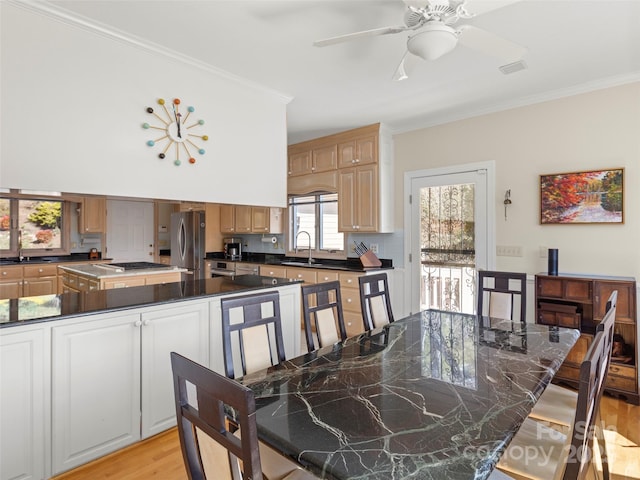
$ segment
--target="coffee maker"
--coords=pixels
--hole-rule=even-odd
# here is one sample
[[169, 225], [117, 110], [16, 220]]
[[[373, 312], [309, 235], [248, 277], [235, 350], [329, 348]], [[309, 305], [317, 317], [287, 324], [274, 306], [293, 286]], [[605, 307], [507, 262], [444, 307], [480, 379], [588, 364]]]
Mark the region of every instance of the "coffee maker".
[[224, 238], [224, 255], [226, 259], [233, 260], [240, 260], [242, 256], [242, 239], [233, 237], [229, 238]]

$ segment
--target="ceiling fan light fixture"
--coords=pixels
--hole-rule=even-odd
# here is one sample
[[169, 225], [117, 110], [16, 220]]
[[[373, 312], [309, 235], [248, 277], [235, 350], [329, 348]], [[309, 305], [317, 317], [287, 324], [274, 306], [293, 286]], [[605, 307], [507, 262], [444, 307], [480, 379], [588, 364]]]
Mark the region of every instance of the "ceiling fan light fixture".
[[410, 37], [407, 42], [407, 49], [413, 54], [425, 60], [434, 60], [448, 53], [454, 49], [458, 41], [458, 37], [456, 32], [453, 28], [443, 24], [435, 24], [431, 25], [426, 25], [424, 30]]

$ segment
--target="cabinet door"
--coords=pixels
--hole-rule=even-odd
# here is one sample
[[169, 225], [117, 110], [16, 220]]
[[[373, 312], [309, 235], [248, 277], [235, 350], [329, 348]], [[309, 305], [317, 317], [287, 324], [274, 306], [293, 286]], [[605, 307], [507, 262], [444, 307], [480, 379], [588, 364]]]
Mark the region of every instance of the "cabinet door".
[[372, 164], [378, 162], [378, 138], [375, 134], [370, 136], [364, 137], [347, 142], [342, 143], [338, 145], [338, 167], [343, 168], [365, 164]]
[[220, 227], [221, 223], [220, 214], [221, 206], [218, 204], [207, 203], [205, 207], [205, 216], [206, 220], [205, 225], [205, 246], [206, 252], [220, 252], [223, 248], [223, 238]]
[[269, 207], [252, 207], [251, 212], [251, 231], [254, 233], [269, 233], [270, 211]]
[[252, 226], [252, 207], [248, 206], [241, 206], [239, 205], [235, 207], [235, 227], [236, 233], [250, 233]]
[[617, 290], [616, 322], [626, 322], [635, 323], [635, 313], [636, 309], [634, 292], [635, 288], [634, 282], [618, 282], [596, 281], [594, 285], [594, 320], [600, 321], [604, 316], [606, 308], [606, 302], [613, 291]]
[[79, 233], [101, 233], [105, 231], [106, 219], [106, 199], [102, 197], [85, 197], [82, 202], [80, 209], [79, 221], [78, 225]]
[[377, 187], [378, 183], [377, 172], [377, 167], [374, 165], [356, 168], [356, 218], [359, 232], [373, 232], [377, 231], [378, 225], [377, 219], [378, 215], [378, 200]]
[[312, 156], [310, 150], [305, 150], [305, 151], [294, 153], [289, 154], [288, 165], [289, 163], [288, 175], [293, 176], [302, 175], [312, 173]]
[[49, 348], [45, 328], [27, 329], [20, 327], [13, 327], [0, 333], [0, 376], [2, 383], [0, 390], [0, 463], [0, 479], [38, 479], [47, 478], [45, 467], [46, 450], [49, 448], [47, 439], [50, 433], [46, 423], [50, 416], [50, 400], [48, 384], [49, 370]]
[[356, 216], [357, 196], [356, 185], [356, 169], [353, 168], [339, 170], [338, 187], [338, 230], [344, 232], [357, 231], [358, 226]]
[[227, 233], [235, 233], [235, 209], [234, 205], [220, 205], [220, 231]]
[[22, 296], [22, 285], [23, 269], [19, 265], [18, 267], [0, 267], [0, 299], [14, 298], [18, 298]]
[[118, 315], [106, 314], [95, 320], [54, 327], [52, 333], [52, 425], [54, 441], [52, 447], [53, 474], [59, 473], [105, 455], [137, 441], [140, 436], [140, 314]]
[[286, 267], [279, 266], [275, 265], [261, 265], [260, 268], [260, 275], [275, 278], [287, 278], [286, 273]]
[[323, 172], [337, 169], [337, 145], [330, 145], [332, 146], [314, 149], [312, 153], [313, 158], [312, 169], [313, 173], [319, 172]]
[[51, 277], [45, 277], [26, 279], [23, 282], [23, 295], [27, 296], [48, 295], [57, 293], [57, 276], [53, 276]]
[[295, 268], [287, 267], [286, 272], [287, 278], [294, 280], [301, 280], [305, 283], [310, 284], [316, 283], [317, 276], [315, 269], [307, 268]]
[[209, 358], [209, 349], [208, 345], [209, 333], [208, 304], [204, 302], [190, 304], [186, 306], [159, 310], [142, 314], [142, 400], [142, 438], [146, 438], [168, 429], [176, 424], [172, 374], [170, 360], [170, 352], [174, 351], [203, 365], [208, 366]]

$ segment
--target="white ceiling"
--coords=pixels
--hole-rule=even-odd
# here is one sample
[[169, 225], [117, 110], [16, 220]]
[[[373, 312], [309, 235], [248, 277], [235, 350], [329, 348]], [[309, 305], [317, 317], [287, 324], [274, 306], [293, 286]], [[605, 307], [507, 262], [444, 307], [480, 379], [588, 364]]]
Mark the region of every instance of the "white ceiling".
[[287, 108], [289, 144], [371, 123], [383, 122], [397, 133], [481, 114], [591, 90], [640, 80], [640, 0], [525, 0], [458, 23], [475, 25], [526, 47], [528, 51], [524, 59], [528, 69], [505, 76], [497, 69], [503, 62], [460, 45], [452, 52], [432, 62], [421, 61], [407, 81], [393, 82], [392, 76], [405, 50], [407, 33], [370, 37], [320, 48], [312, 45], [312, 41], [356, 31], [403, 24], [404, 5], [402, 0], [287, 0], [283, 1], [255, 0], [58, 0], [50, 2], [116, 31], [164, 47], [293, 98]]

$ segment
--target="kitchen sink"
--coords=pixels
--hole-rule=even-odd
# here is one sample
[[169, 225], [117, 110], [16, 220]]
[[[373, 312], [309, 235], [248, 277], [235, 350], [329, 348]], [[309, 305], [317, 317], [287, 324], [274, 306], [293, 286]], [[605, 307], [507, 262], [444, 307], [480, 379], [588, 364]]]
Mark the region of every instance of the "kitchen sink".
[[286, 262], [281, 262], [280, 265], [285, 266], [305, 267], [316, 268], [322, 267], [324, 265], [321, 263], [314, 262], [310, 263], [306, 262], [290, 261], [284, 261]]

